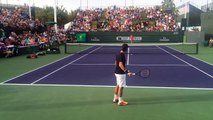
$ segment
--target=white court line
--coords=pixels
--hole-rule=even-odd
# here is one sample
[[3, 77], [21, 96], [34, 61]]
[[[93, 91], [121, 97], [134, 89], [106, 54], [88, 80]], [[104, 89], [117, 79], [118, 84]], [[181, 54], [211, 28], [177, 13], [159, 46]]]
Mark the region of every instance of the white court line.
[[[192, 67], [190, 65], [186, 64], [130, 64], [127, 66], [146, 66], [161, 67], [165, 67], [163, 66], [168, 67], [190, 67], [188, 66]], [[114, 66], [114, 64], [95, 64], [97, 63], [91, 64], [84, 64], [78, 63], [80, 64], [76, 63], [78, 64], [72, 64], [70, 65], [79, 66], [77, 65], [82, 66]]]
[[200, 61], [212, 66], [213, 66], [213, 64], [210, 63], [206, 61], [202, 60], [199, 58], [195, 57], [191, 55], [186, 54], [188, 55], [186, 56], [189, 56]]
[[[19, 77], [27, 74], [35, 71], [42, 68], [55, 63], [62, 60], [72, 56], [76, 54], [72, 54], [67, 56], [52, 62], [44, 65], [37, 68], [24, 73], [9, 79], [0, 83], [1, 84], [3, 84], [10, 81]], [[78, 52], [81, 52], [85, 50], [92, 48], [90, 47], [86, 49], [84, 49]]]
[[160, 47], [158, 48], [160, 49], [171, 55], [176, 58], [185, 63], [197, 70], [210, 77], [211, 78], [213, 78], [213, 76], [202, 70], [189, 63], [182, 59], [171, 53], [164, 49]]
[[150, 50], [157, 50], [159, 48], [143, 48], [143, 45], [142, 48], [132, 48], [130, 49], [137, 50], [147, 50], [145, 49]]
[[130, 48], [128, 48], [128, 50], [127, 54], [128, 52], [127, 57], [127, 65], [131, 64], [130, 63], [130, 54], [129, 56], [130, 52]]
[[77, 66], [115, 66], [115, 64], [97, 64], [99, 63], [95, 64], [97, 63], [91, 64], [83, 64], [79, 63], [75, 64], [76, 63], [70, 65]]
[[89, 52], [89, 53], [82, 56], [78, 58], [63, 66], [59, 68], [48, 74], [33, 82], [30, 84], [34, 84], [49, 76], [53, 74], [54, 73], [55, 73], [60, 70], [64, 68], [77, 61], [87, 56], [91, 53], [101, 48], [103, 46], [101, 46], [97, 48]]
[[[188, 54], [185, 54], [190, 57], [198, 60], [205, 63], [210, 65], [213, 66], [213, 64], [210, 63], [201, 59]], [[176, 49], [169, 47], [169, 48], [174, 50], [175, 51], [182, 53], [182, 52]]]
[[[45, 87], [81, 87], [96, 88], [113, 88], [116, 86], [112, 85], [84, 85], [68, 84], [18, 84], [10, 83], [6, 83], [4, 84], [0, 84], [2, 86], [30, 86]], [[213, 88], [196, 88], [180, 87], [165, 87], [149, 86], [127, 86], [127, 88], [138, 89], [163, 89], [178, 90], [206, 90], [210, 91], [208, 90], [212, 91], [213, 89]]]
[[190, 65], [186, 64], [132, 64], [128, 66], [147, 66], [160, 67], [165, 67], [163, 66], [168, 67], [187, 67]]
[[[143, 46], [139, 47], [140, 48], [135, 48], [134, 46], [130, 46], [127, 48], [133, 49], [137, 49], [135, 50], [139, 49], [137, 50], [144, 49], [160, 49], [158, 48], [155, 46], [156, 47], [153, 46], [149, 48], [147, 48]], [[108, 50], [112, 49], [117, 50], [120, 48], [107, 48], [103, 47], [102, 49], [110, 49]]]
[[73, 53], [72, 55], [68, 55], [68, 56], [62, 58], [52, 62], [44, 65], [35, 69], [29, 71], [19, 75], [8, 80], [4, 81], [1, 83], [0, 84], [3, 84], [17, 78], [21, 76], [25, 75], [29, 73], [37, 70], [47, 66], [55, 63], [59, 61], [67, 58], [74, 55]]
[[[213, 66], [213, 64], [208, 62], [201, 59], [188, 54], [185, 54], [190, 57], [198, 60], [205, 63], [210, 65]], [[175, 51], [182, 53], [182, 52], [176, 49], [169, 47], [169, 48], [174, 50]]]

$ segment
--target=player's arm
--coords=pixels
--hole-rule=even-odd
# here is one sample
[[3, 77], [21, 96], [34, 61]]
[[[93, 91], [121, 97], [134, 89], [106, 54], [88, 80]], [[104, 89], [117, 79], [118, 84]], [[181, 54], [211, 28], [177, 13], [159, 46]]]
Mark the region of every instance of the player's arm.
[[133, 75], [132, 74], [132, 72], [131, 71], [126, 69], [124, 66], [123, 62], [119, 62], [119, 66], [124, 72], [128, 73], [129, 76]]
[[126, 70], [124, 66], [123, 62], [119, 62], [119, 66], [121, 69], [122, 70], [125, 72]]

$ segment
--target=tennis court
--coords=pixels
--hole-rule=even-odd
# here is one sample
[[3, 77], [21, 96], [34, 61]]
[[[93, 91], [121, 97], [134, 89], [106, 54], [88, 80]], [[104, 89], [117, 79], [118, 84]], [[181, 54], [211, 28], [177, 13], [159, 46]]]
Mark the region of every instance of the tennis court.
[[[125, 90], [124, 99], [128, 101], [129, 105], [121, 108], [112, 102], [113, 94], [113, 88], [115, 79], [114, 74], [114, 58], [120, 47], [102, 46], [94, 46], [82, 51], [78, 54], [73, 54], [54, 62], [5, 81], [1, 83], [0, 90], [0, 114], [2, 119], [9, 120], [21, 120], [25, 119], [32, 120], [50, 120], [55, 119], [72, 120], [80, 120], [84, 119], [93, 120], [95, 119], [100, 120], [117, 119], [128, 120], [142, 120], [140, 119], [153, 120], [157, 119], [164, 120], [189, 120], [187, 119], [199, 120], [203, 119], [208, 120], [212, 120], [212, 106], [213, 102], [212, 91], [212, 65], [201, 61], [188, 55], [177, 52], [170, 48], [163, 46], [149, 46], [145, 47], [131, 46], [129, 52], [132, 54], [126, 54], [129, 58], [127, 67], [133, 71], [137, 71], [143, 67], [147, 67], [151, 69], [151, 78], [145, 79], [135, 76], [128, 78], [127, 83], [128, 87]], [[18, 58], [10, 59], [17, 64], [14, 69], [22, 68], [24, 61], [29, 68], [32, 63], [38, 64], [41, 59], [48, 59], [56, 56], [48, 55], [32, 61], [26, 59], [25, 56]]]
[[[140, 77], [135, 76], [127, 78], [127, 85], [130, 87], [148, 87], [189, 88], [196, 88], [209, 89], [213, 88], [213, 69], [212, 65], [196, 59], [180, 52], [170, 47], [158, 45], [144, 46], [131, 46], [130, 44], [129, 53], [127, 56], [127, 68], [133, 71], [138, 71], [142, 68], [149, 68], [151, 71], [151, 75], [148, 79], [143, 79]], [[114, 68], [114, 60], [115, 55], [119, 50], [121, 46], [115, 46], [111, 45], [107, 46], [103, 45], [95, 45], [84, 50], [83, 49], [80, 53], [71, 55], [65, 58], [37, 69], [8, 80], [1, 84], [18, 84], [31, 85], [66, 86], [105, 86], [107, 87], [115, 85]]]

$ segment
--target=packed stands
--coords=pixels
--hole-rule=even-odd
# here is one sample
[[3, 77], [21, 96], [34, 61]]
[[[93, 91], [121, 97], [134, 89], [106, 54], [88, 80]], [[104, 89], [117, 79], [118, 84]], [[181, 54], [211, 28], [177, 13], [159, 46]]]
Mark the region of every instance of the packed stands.
[[170, 12], [166, 12], [160, 9], [154, 7], [144, 8], [133, 8], [135, 7], [123, 8], [122, 8], [114, 6], [113, 7], [109, 7], [104, 9], [98, 8], [86, 10], [82, 10], [77, 13], [77, 17], [75, 18], [73, 26], [71, 27], [71, 31], [105, 31], [126, 32], [155, 32], [153, 31], [162, 32], [166, 32], [177, 31], [178, 27], [176, 23], [174, 15]]
[[[174, 15], [170, 12], [166, 12], [160, 9], [155, 7], [143, 8], [132, 7], [126, 8], [122, 8], [114, 6], [106, 8], [97, 8], [93, 9], [81, 10], [78, 12], [76, 17], [70, 30], [71, 31], [81, 31], [86, 32], [91, 31], [95, 32], [99, 31], [122, 32], [173, 32], [178, 30], [175, 19]], [[0, 53], [2, 54], [6, 54], [5, 57], [10, 56], [15, 54], [19, 54], [15, 48], [21, 48], [31, 46], [38, 46], [42, 49], [44, 49], [46, 44], [48, 44], [52, 41], [56, 41], [60, 44], [67, 40], [67, 37], [63, 34], [63, 30], [59, 31], [59, 33], [54, 33], [52, 29], [48, 27], [38, 19], [33, 19], [35, 20], [30, 19], [28, 13], [20, 8], [13, 9], [15, 10], [1, 9], [0, 12], [0, 44], [1, 48]]]
[[59, 43], [59, 44], [67, 40], [65, 35], [64, 35], [62, 30], [58, 30], [60, 31], [58, 33], [54, 33], [52, 29], [48, 27], [39, 20], [37, 19], [33, 20], [29, 18], [28, 13], [24, 12], [21, 8], [16, 8], [15, 10], [1, 9], [0, 12], [0, 55], [3, 56], [7, 57], [21, 54], [19, 50], [23, 49], [23, 48], [35, 46], [33, 47], [39, 47], [39, 50], [44, 49], [48, 45], [50, 41], [55, 41]]

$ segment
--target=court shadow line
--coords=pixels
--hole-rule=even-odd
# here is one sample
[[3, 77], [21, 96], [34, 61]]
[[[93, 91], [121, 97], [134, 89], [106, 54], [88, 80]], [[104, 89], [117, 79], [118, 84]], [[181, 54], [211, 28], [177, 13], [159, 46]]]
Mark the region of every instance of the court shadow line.
[[36, 104], [38, 103], [32, 104], [27, 103], [25, 104], [18, 104], [14, 106], [7, 106], [7, 104], [4, 108], [4, 106], [1, 106], [0, 110], [9, 111], [25, 111], [34, 110], [51, 109], [57, 109], [70, 108], [68, 107], [73, 108], [78, 108], [86, 106], [85, 107], [91, 106], [91, 108], [97, 106], [105, 105], [109, 104], [110, 106], [111, 102], [104, 100], [95, 101], [95, 100], [86, 101], [80, 100], [82, 101], [78, 101], [62, 102], [46, 103], [40, 103]]
[[141, 104], [145, 105], [154, 104], [161, 104], [178, 103], [184, 103], [199, 102], [212, 101], [213, 103], [213, 94], [189, 94], [185, 95], [181, 95], [165, 96], [161, 96], [145, 97], [143, 99], [143, 95], [141, 98], [132, 98], [128, 99], [128, 100], [130, 104], [128, 105], [136, 105]]

